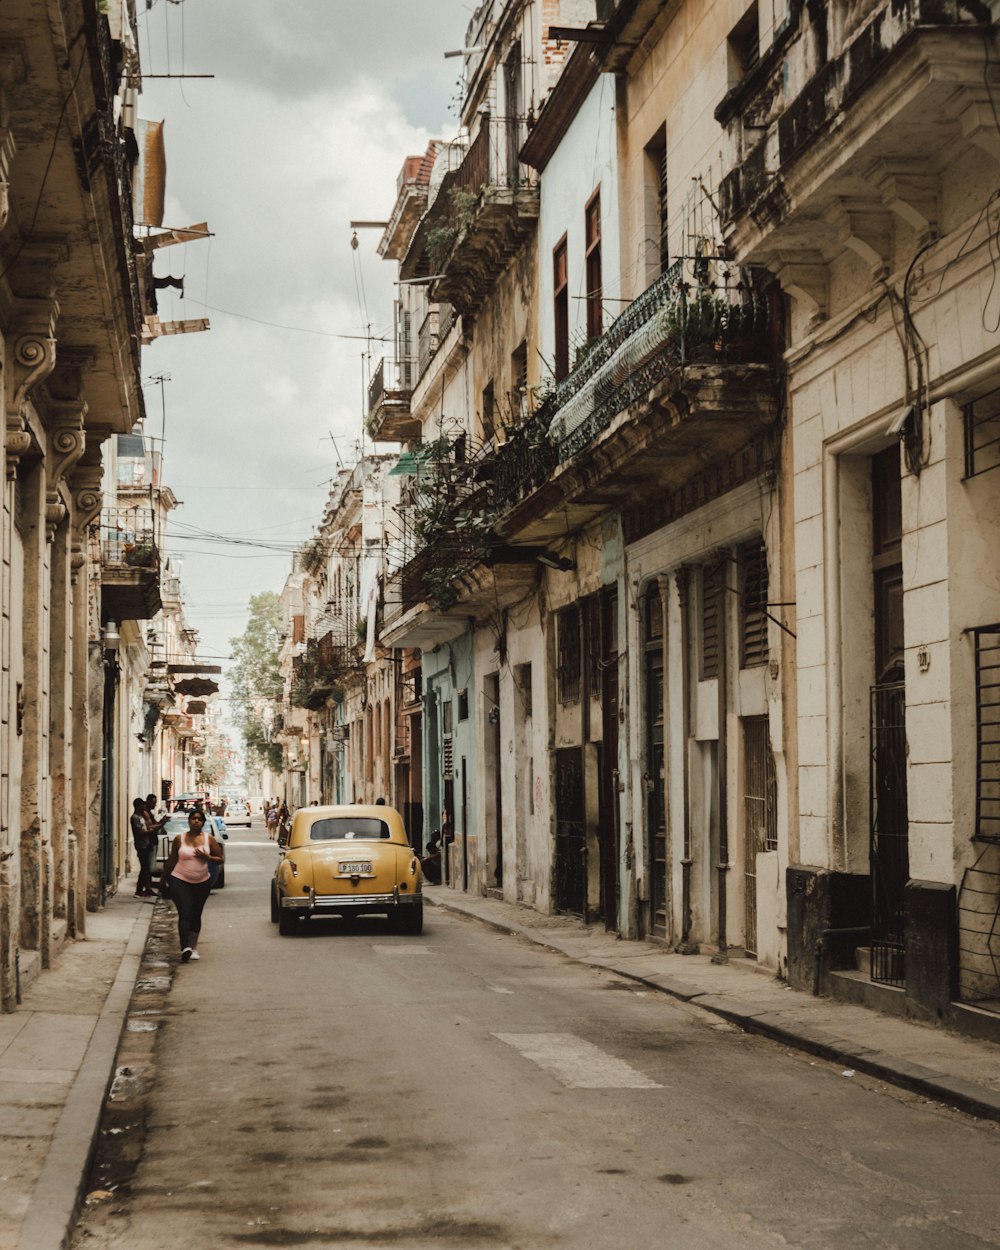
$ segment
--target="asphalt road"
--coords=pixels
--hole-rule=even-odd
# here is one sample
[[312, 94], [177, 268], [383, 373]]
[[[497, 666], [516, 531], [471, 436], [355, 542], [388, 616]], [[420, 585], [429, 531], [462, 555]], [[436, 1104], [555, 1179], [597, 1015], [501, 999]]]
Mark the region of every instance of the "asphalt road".
[[83, 1215], [73, 1246], [165, 1250], [240, 1247], [362, 1247], [626, 1250], [645, 1246], [678, 1250], [791, 1247], [941, 1250], [1000, 1245], [1000, 1136], [995, 1125], [978, 1123], [740, 1032], [705, 1013], [434, 908], [421, 938], [394, 936], [381, 919], [315, 923], [308, 936], [280, 938], [268, 918], [268, 884], [277, 851], [257, 828], [231, 832], [225, 889], [206, 908], [201, 962], [176, 967], [162, 1010], [146, 1012], [159, 1027], [142, 1115], [133, 1101], [103, 1144], [131, 1143], [131, 1160], [106, 1198], [97, 1198]]

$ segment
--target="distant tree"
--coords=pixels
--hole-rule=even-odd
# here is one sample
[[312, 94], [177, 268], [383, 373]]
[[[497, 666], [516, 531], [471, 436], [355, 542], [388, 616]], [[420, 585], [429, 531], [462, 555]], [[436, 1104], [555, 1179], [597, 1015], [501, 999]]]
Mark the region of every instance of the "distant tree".
[[243, 634], [230, 640], [234, 662], [229, 672], [231, 687], [231, 716], [241, 732], [249, 759], [263, 764], [276, 773], [281, 773], [283, 758], [281, 744], [271, 741], [275, 703], [284, 692], [279, 660], [282, 618], [279, 596], [273, 592], [262, 592], [250, 597], [249, 618]]
[[199, 784], [203, 787], [213, 790], [228, 777], [232, 754], [229, 738], [219, 733], [212, 733], [207, 736], [204, 754], [198, 759], [198, 770]]

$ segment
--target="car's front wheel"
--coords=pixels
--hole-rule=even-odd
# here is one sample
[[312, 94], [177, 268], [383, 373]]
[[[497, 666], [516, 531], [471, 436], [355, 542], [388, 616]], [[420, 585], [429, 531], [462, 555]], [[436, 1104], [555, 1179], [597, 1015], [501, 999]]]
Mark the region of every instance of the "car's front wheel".
[[396, 913], [392, 918], [395, 930], [399, 933], [409, 935], [418, 935], [422, 933], [423, 925], [423, 907], [422, 898], [418, 898], [414, 903], [403, 905], [397, 905]]

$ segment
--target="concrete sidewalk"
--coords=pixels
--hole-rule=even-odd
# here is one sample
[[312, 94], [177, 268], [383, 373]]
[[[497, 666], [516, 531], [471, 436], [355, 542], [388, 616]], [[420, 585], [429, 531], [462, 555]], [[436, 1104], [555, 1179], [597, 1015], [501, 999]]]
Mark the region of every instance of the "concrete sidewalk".
[[101, 912], [87, 915], [87, 937], [64, 947], [54, 968], [41, 974], [28, 989], [17, 1012], [0, 1017], [0, 1250], [59, 1250], [70, 1236], [122, 1030], [155, 907], [132, 897], [133, 883], [126, 880]]
[[572, 959], [625, 977], [715, 1014], [745, 1029], [843, 1065], [846, 1073], [863, 1072], [975, 1116], [1000, 1121], [1000, 1046], [891, 1016], [870, 1009], [796, 991], [746, 958], [715, 965], [708, 955], [681, 956], [643, 941], [623, 941], [601, 928], [564, 916], [546, 916], [530, 909], [492, 899], [463, 895], [445, 886], [424, 886], [426, 901], [553, 949]]

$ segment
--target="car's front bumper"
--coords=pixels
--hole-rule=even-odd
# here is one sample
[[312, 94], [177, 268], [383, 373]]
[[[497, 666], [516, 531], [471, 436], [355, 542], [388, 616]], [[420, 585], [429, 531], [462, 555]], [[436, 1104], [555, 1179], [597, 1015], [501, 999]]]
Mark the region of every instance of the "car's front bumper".
[[356, 914], [362, 911], [371, 911], [375, 912], [393, 910], [398, 906], [411, 907], [421, 901], [421, 892], [401, 892], [397, 890], [392, 893], [282, 896], [280, 902], [281, 908], [291, 910], [301, 915], [333, 915], [347, 913]]

